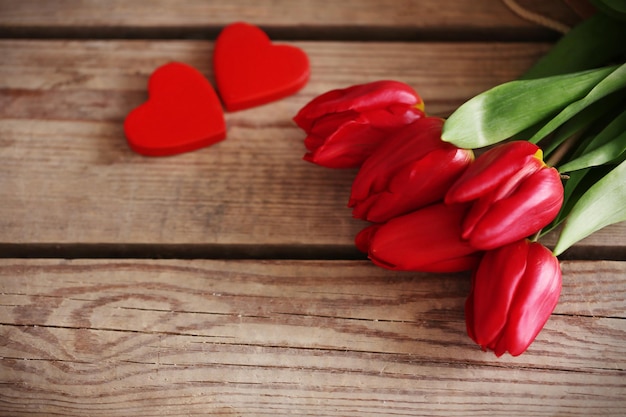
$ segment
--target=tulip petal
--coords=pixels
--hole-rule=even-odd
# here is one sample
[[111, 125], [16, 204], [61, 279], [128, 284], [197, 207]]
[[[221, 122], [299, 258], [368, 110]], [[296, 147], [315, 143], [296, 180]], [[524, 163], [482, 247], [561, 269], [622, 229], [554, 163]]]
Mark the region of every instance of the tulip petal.
[[381, 226], [377, 225], [371, 225], [362, 230], [356, 235], [355, 240], [355, 245], [357, 249], [364, 253], [368, 253], [372, 237], [377, 230]]
[[358, 203], [354, 202], [353, 217], [359, 218], [373, 222], [384, 222], [392, 218], [442, 200], [448, 188], [462, 173], [472, 161], [472, 152], [442, 143], [442, 148], [433, 151], [405, 167], [392, 175], [386, 189], [379, 193], [372, 194], [366, 199]]
[[359, 113], [352, 111], [346, 111], [346, 112], [327, 114], [315, 120], [311, 127], [306, 133], [309, 134], [313, 134], [317, 136], [324, 137], [330, 136], [334, 132], [343, 125], [354, 121], [359, 117]]
[[419, 270], [426, 272], [434, 272], [439, 273], [446, 272], [469, 271], [476, 267], [480, 261], [481, 257], [479, 253], [472, 253], [472, 254], [455, 258], [432, 262], [433, 263], [426, 263], [421, 266]]
[[368, 255], [375, 264], [390, 269], [399, 270], [431, 272], [455, 272], [470, 269], [478, 263], [478, 252], [460, 237], [460, 223], [467, 210], [467, 205], [455, 205], [449, 206], [439, 203], [421, 209], [406, 215], [397, 217], [379, 226], [369, 237]]
[[310, 130], [315, 120], [324, 115], [352, 110], [359, 112], [375, 108], [385, 107], [390, 104], [401, 103], [414, 106], [423, 102], [417, 93], [409, 85], [396, 81], [382, 80], [374, 82], [352, 86], [347, 88], [332, 90], [318, 96], [303, 107], [293, 119], [299, 127], [306, 131]]
[[311, 151], [304, 155], [304, 159], [318, 165], [330, 168], [354, 168], [358, 167], [371, 155], [373, 151], [379, 147], [381, 141], [385, 139], [386, 132], [377, 130], [368, 125], [360, 123], [356, 121], [349, 121], [338, 127], [336, 131], [326, 139], [322, 138], [321, 144], [318, 137], [312, 137], [310, 134], [305, 141], [305, 145]]
[[526, 266], [526, 260], [528, 252], [528, 245], [526, 241], [522, 240], [485, 253], [474, 276], [473, 285], [473, 301], [474, 309], [473, 313], [475, 341], [484, 348], [491, 348], [498, 340], [508, 320], [508, 314], [518, 285], [523, 277]]
[[366, 111], [360, 114], [360, 118], [362, 123], [370, 125], [374, 128], [389, 131], [389, 129], [395, 129], [409, 124], [420, 118], [424, 117], [424, 113], [416, 108], [412, 106], [401, 104], [392, 104], [387, 107]]
[[462, 225], [462, 238], [468, 240], [469, 240], [474, 232], [476, 226], [484, 216], [488, 213], [492, 206], [493, 202], [493, 198], [489, 195], [475, 201], [472, 205], [470, 209], [464, 219]]
[[351, 190], [350, 201], [357, 202], [366, 199], [370, 194], [385, 191], [387, 183], [393, 174], [412, 162], [443, 145], [440, 139], [441, 127], [444, 121], [439, 118], [429, 117], [420, 119], [398, 131], [395, 135], [380, 146], [373, 155], [364, 162], [356, 177]]
[[546, 323], [557, 304], [561, 290], [562, 276], [558, 259], [546, 248], [538, 243], [530, 243], [526, 271], [516, 290], [515, 298], [510, 308], [509, 316], [506, 328], [495, 350], [496, 355], [502, 355], [507, 349], [512, 356], [517, 356], [524, 352], [534, 340]]
[[[536, 172], [529, 177], [508, 197], [492, 203], [488, 209], [476, 223], [469, 235], [464, 233], [464, 238], [469, 238], [470, 244], [478, 249], [485, 250], [493, 249], [532, 235], [548, 224], [556, 217], [563, 203], [563, 187], [558, 172], [553, 168], [547, 168]], [[476, 204], [477, 209], [484, 209], [482, 205]], [[474, 207], [468, 215], [468, 219], [474, 210]]]
[[543, 162], [535, 156], [540, 150], [537, 146], [526, 141], [515, 141], [492, 148], [478, 157], [474, 162], [446, 193], [445, 202], [449, 204], [471, 201], [489, 193], [506, 181], [513, 175], [528, 165], [534, 166], [538, 169], [543, 166]]
[[366, 159], [385, 141], [395, 132], [423, 116], [421, 111], [413, 107], [402, 104], [395, 104], [386, 108], [374, 109], [361, 113], [354, 111], [327, 114], [314, 121], [307, 132], [308, 135], [304, 142], [308, 152], [303, 159], [321, 166], [332, 168], [355, 168], [361, 166]]
[[[378, 214], [386, 208], [390, 208], [394, 203], [393, 199], [383, 199], [383, 192], [378, 194], [372, 194], [365, 199], [360, 201], [353, 200], [349, 200], [348, 207], [352, 207], [352, 215], [354, 218], [361, 219], [378, 223], [387, 221], [390, 218], [377, 217]], [[373, 207], [377, 207], [376, 211], [372, 213]], [[379, 218], [383, 220], [374, 220]]]

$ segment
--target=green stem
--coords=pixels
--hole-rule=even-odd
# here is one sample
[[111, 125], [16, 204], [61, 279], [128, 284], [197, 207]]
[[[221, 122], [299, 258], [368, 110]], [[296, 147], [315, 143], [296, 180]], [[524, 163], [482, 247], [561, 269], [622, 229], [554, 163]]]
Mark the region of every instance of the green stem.
[[537, 242], [541, 235], [542, 230], [540, 230], [528, 238], [531, 242]]

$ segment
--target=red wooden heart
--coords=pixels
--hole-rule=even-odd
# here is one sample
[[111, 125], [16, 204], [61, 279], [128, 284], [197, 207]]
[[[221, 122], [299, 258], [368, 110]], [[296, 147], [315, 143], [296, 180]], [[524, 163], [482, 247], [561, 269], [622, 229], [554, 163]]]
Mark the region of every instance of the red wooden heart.
[[246, 23], [238, 22], [230, 25], [223, 29], [216, 41], [213, 58], [214, 70], [218, 90], [227, 110], [234, 111], [260, 105], [291, 95], [303, 87], [308, 80], [310, 71], [307, 55], [299, 48], [288, 45], [273, 45], [269, 38], [260, 28]]
[[147, 101], [133, 110], [128, 114], [124, 123], [124, 129], [130, 148], [141, 154], [151, 156], [166, 156], [190, 151], [211, 145], [225, 138], [226, 130], [223, 112], [220, 102], [212, 86], [202, 73], [190, 66], [179, 62], [171, 62], [156, 69], [149, 79], [148, 87], [149, 97]]

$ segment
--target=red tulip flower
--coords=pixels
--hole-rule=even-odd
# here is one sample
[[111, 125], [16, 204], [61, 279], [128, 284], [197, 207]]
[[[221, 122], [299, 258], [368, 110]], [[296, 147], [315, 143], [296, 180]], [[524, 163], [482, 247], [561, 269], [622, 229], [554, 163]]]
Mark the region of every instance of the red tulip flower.
[[350, 168], [359, 167], [368, 156], [393, 132], [423, 116], [423, 101], [411, 87], [401, 82], [383, 80], [330, 91], [317, 97], [302, 108], [294, 118], [295, 123], [306, 132], [305, 145], [308, 151], [304, 159], [315, 164], [332, 168]]
[[534, 340], [545, 324], [556, 306], [561, 291], [562, 277], [558, 259], [546, 248], [539, 243], [524, 239], [490, 251], [486, 252], [472, 278], [471, 292], [466, 302], [466, 323], [469, 336], [484, 349], [493, 350], [498, 357], [507, 351], [515, 357], [524, 352]]
[[432, 117], [426, 117], [417, 120], [397, 132], [376, 149], [374, 153], [364, 162], [353, 183], [349, 204], [353, 209], [353, 217], [375, 222], [382, 222], [425, 206], [443, 200], [447, 190], [460, 176], [473, 160], [473, 151], [462, 149], [441, 140], [441, 133], [444, 119]]
[[394, 218], [386, 223], [369, 226], [358, 234], [356, 238], [356, 247], [367, 254], [375, 265], [394, 270], [432, 272], [453, 272], [469, 270], [476, 266], [480, 258], [480, 254], [466, 241], [461, 238], [461, 222], [467, 211], [467, 205], [446, 205], [442, 203], [438, 203], [423, 208], [408, 214]]
[[478, 157], [475, 161], [451, 187], [444, 198], [447, 204], [473, 202], [472, 207], [463, 222], [463, 238], [469, 240], [472, 246], [482, 250], [493, 249], [532, 235], [538, 232], [555, 218], [563, 204], [563, 187], [558, 170], [546, 166], [542, 159], [542, 151], [534, 144], [524, 141], [517, 141], [496, 146]]

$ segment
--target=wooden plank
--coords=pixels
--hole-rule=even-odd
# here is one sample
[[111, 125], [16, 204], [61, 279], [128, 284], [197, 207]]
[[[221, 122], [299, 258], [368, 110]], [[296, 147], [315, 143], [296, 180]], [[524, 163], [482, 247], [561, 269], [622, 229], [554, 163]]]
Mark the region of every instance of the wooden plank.
[[[451, 37], [464, 38], [480, 36], [492, 39], [497, 34], [502, 37], [547, 36], [556, 33], [520, 17], [499, 1], [487, 0], [466, 1], [462, 0], [411, 0], [402, 2], [400, 8], [396, 0], [346, 0], [339, 2], [332, 0], [281, 0], [267, 1], [245, 0], [215, 1], [192, 0], [182, 3], [175, 0], [159, 0], [148, 2], [117, 0], [102, 2], [95, 0], [0, 0], [0, 31], [11, 35], [68, 33], [74, 35], [97, 34], [116, 37], [133, 35], [178, 36], [191, 33], [198, 35], [213, 36], [224, 26], [235, 21], [247, 21], [261, 26], [274, 36], [322, 37], [379, 38]], [[562, 2], [544, 2], [537, 0], [519, 0], [519, 6], [571, 26], [581, 18]]]
[[626, 285], [626, 262], [564, 262], [564, 288], [558, 308], [527, 353], [515, 358], [482, 352], [466, 337], [462, 306], [469, 287], [468, 275], [393, 274], [363, 262], [20, 260], [0, 260], [0, 415], [134, 416], [195, 414], [228, 416], [299, 415], [332, 416], [428, 415], [437, 416], [532, 415], [621, 416], [626, 408], [626, 318], [623, 307]]
[[[281, 101], [241, 112], [227, 113], [228, 139], [213, 147], [169, 158], [145, 158], [128, 150], [121, 125], [126, 114], [145, 99], [148, 75], [161, 64], [174, 59], [194, 65], [211, 79], [211, 42], [80, 41], [1, 41], [0, 52], [4, 58], [0, 65], [0, 193], [0, 224], [2, 244], [109, 244], [342, 245], [352, 246], [352, 238], [365, 223], [353, 220], [346, 206], [354, 171], [328, 170], [303, 162], [303, 135], [290, 119], [311, 98], [328, 90], [383, 78], [397, 79], [413, 85], [421, 93], [431, 114], [445, 115], [469, 97], [496, 84], [516, 77], [549, 48], [546, 44], [418, 43], [355, 43], [297, 42], [311, 56], [312, 80], [300, 93]], [[622, 247], [624, 243], [623, 226], [592, 237], [585, 246], [604, 248], [608, 242]]]

